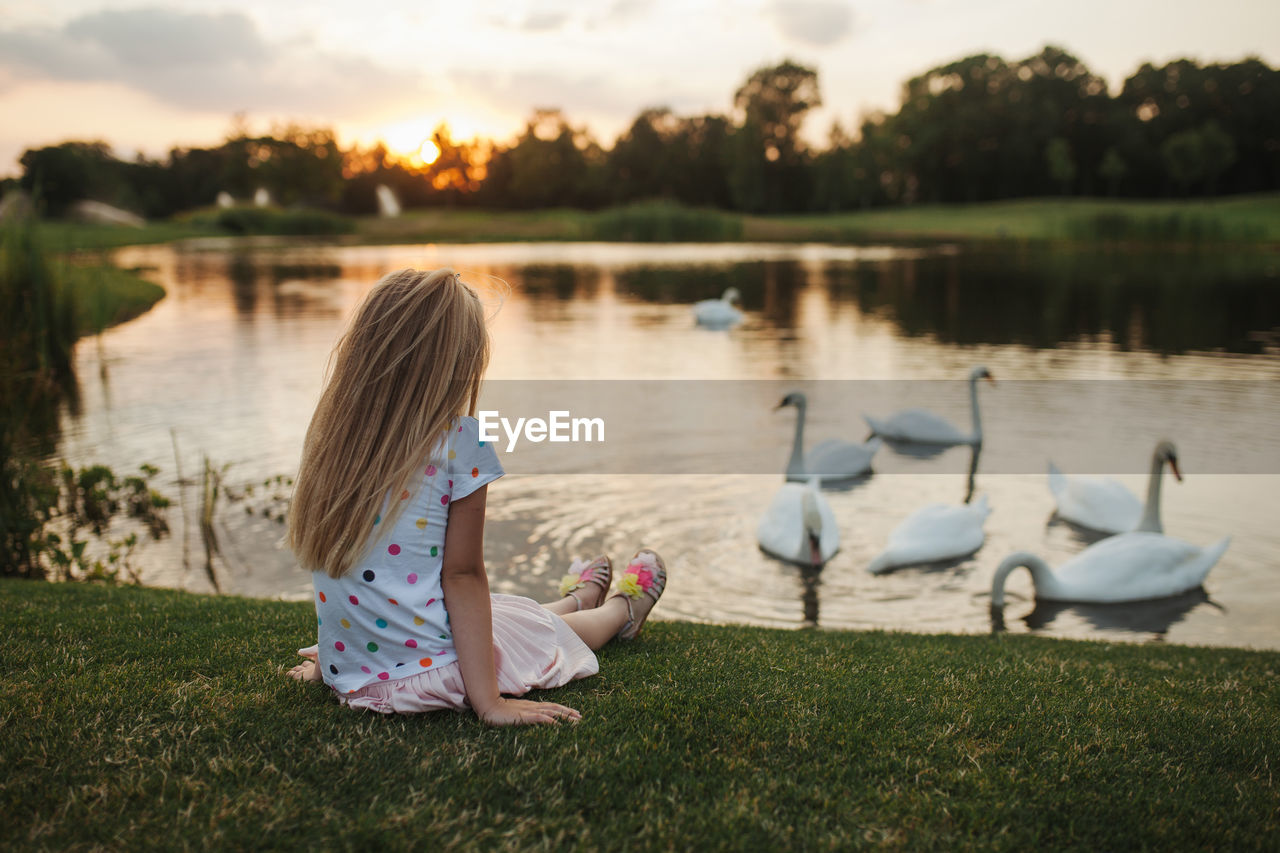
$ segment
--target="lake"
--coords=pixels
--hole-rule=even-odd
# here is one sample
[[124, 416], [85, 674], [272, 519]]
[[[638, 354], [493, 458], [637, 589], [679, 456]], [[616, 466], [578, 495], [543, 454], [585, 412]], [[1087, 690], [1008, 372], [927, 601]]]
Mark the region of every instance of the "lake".
[[[1010, 576], [1005, 629], [1057, 636], [1280, 648], [1280, 501], [1280, 448], [1274, 427], [1280, 404], [1280, 258], [1271, 254], [1082, 252], [930, 246], [547, 244], [355, 246], [250, 238], [119, 249], [115, 264], [143, 269], [169, 293], [150, 313], [78, 345], [79, 403], [64, 415], [59, 454], [77, 464], [99, 462], [129, 473], [145, 462], [162, 469], [155, 485], [173, 498], [171, 538], [141, 548], [134, 558], [147, 584], [272, 598], [309, 599], [311, 582], [280, 546], [282, 509], [307, 425], [331, 349], [354, 305], [381, 275], [397, 268], [452, 266], [481, 286], [490, 312], [493, 347], [486, 397], [583, 411], [602, 406], [615, 439], [607, 448], [522, 446], [503, 456], [509, 475], [490, 488], [486, 554], [493, 589], [548, 599], [571, 558], [606, 552], [621, 561], [643, 543], [660, 549], [672, 572], [657, 618], [770, 625], [972, 633], [992, 630], [989, 596], [993, 570], [1010, 552], [1029, 549], [1057, 566], [1094, 538], [1056, 519], [1044, 471], [1050, 457], [1069, 470], [1113, 475], [1142, 497], [1152, 448], [1160, 437], [1177, 442], [1184, 482], [1165, 477], [1162, 509], [1166, 533], [1199, 545], [1233, 537], [1199, 594], [1137, 605], [1033, 607], [1028, 573]], [[789, 388], [808, 393], [806, 442], [866, 436], [861, 415], [924, 404], [968, 428], [967, 374], [981, 363], [998, 379], [980, 391], [985, 442], [971, 478], [968, 447], [927, 456], [881, 448], [871, 477], [825, 494], [838, 522], [842, 547], [819, 575], [773, 559], [756, 547], [755, 526], [781, 482], [796, 422], [794, 409], [773, 410]], [[958, 504], [971, 494], [991, 502], [984, 547], [968, 558], [872, 576], [866, 568], [900, 520], [930, 501]], [[208, 574], [198, 522], [200, 475], [206, 458], [225, 484], [214, 522], [221, 550]], [[732, 286], [740, 290], [744, 321], [727, 331], [698, 328], [689, 307]]]

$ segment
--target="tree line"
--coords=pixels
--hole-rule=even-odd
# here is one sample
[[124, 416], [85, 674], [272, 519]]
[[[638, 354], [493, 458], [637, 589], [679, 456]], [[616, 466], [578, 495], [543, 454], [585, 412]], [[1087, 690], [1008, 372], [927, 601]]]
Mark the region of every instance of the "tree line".
[[822, 101], [817, 70], [789, 61], [757, 70], [735, 91], [729, 113], [679, 116], [662, 107], [643, 110], [608, 149], [557, 109], [535, 111], [513, 142], [455, 141], [444, 124], [431, 138], [440, 155], [429, 165], [396, 156], [383, 147], [340, 149], [332, 130], [288, 125], [258, 136], [239, 126], [216, 148], [174, 148], [165, 159], [122, 161], [103, 142], [70, 142], [24, 152], [20, 186], [38, 193], [49, 214], [58, 215], [79, 198], [94, 198], [155, 218], [210, 205], [224, 192], [245, 201], [261, 188], [279, 205], [323, 208], [349, 214], [376, 213], [376, 186], [390, 186], [403, 207], [454, 206], [524, 209], [564, 206], [592, 209], [658, 198], [695, 206], [758, 213], [849, 210], [921, 202], [970, 202], [1032, 196], [1180, 197], [1280, 190], [1280, 72], [1258, 59], [1203, 65], [1189, 59], [1139, 67], [1113, 95], [1103, 79], [1067, 51], [1049, 45], [1032, 57], [1012, 62], [991, 54], [974, 55], [930, 69], [904, 83], [898, 112], [864, 116], [856, 127], [833, 124], [824, 145], [808, 145], [800, 133], [804, 120]]

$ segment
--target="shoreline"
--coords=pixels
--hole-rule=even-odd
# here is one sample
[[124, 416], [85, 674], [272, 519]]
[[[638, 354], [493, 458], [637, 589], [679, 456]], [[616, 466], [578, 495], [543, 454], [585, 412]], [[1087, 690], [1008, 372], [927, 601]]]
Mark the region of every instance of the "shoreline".
[[[961, 243], [1007, 245], [1041, 245], [1071, 249], [1100, 248], [1238, 250], [1280, 251], [1280, 193], [1186, 201], [1143, 201], [1067, 198], [1034, 198], [963, 205], [925, 204], [851, 212], [760, 216], [732, 212], [690, 209], [660, 202], [594, 211], [563, 208], [525, 211], [434, 208], [411, 210], [395, 218], [361, 217], [348, 220], [354, 233], [287, 237], [360, 244], [530, 242], [561, 241], [657, 242], [686, 235], [701, 242], [800, 242]], [[54, 251], [104, 250], [129, 245], [170, 242], [193, 237], [238, 237], [189, 219], [149, 223], [140, 228], [44, 221], [39, 227]]]

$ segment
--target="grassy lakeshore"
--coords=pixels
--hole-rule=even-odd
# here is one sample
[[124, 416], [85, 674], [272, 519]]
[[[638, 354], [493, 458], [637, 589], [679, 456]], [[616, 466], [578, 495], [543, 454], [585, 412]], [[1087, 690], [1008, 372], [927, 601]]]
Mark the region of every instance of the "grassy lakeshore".
[[798, 632], [671, 623], [651, 624], [640, 641], [601, 652], [602, 674], [548, 694], [584, 712], [580, 725], [534, 729], [488, 729], [467, 713], [388, 718], [340, 709], [320, 687], [292, 683], [281, 672], [315, 628], [311, 605], [130, 588], [4, 581], [0, 583], [0, 827], [7, 846], [52, 849], [205, 847], [548, 849], [814, 849], [880, 846], [899, 848], [986, 848], [1271, 847], [1279, 830], [1280, 654], [1229, 649], [1112, 645], [1017, 636], [931, 636], [844, 632]]
[[[352, 221], [354, 233], [320, 238], [343, 242], [372, 243], [440, 243], [646, 239], [677, 239], [806, 242], [1012, 241], [1083, 245], [1111, 242], [1142, 245], [1235, 245], [1273, 248], [1280, 244], [1280, 194], [1191, 201], [1123, 201], [1092, 199], [1031, 199], [964, 205], [916, 205], [846, 213], [761, 216], [694, 210], [656, 203], [592, 212], [569, 209], [506, 211], [430, 209], [410, 211], [395, 219], [364, 217]], [[205, 236], [228, 236], [208, 222], [197, 218], [179, 222], [156, 222], [137, 229], [119, 226], [44, 223], [42, 231], [50, 247], [96, 249]]]

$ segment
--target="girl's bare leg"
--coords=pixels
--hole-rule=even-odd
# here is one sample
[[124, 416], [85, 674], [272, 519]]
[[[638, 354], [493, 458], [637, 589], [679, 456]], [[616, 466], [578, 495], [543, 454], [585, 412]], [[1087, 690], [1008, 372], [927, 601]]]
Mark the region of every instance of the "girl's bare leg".
[[563, 616], [570, 613], [578, 612], [579, 608], [574, 598], [570, 595], [553, 602], [547, 603], [543, 603], [541, 606], [553, 613]]
[[621, 596], [615, 596], [606, 600], [601, 606], [588, 610], [570, 612], [559, 614], [590, 649], [597, 650], [602, 647], [617, 634], [628, 621], [628, 613], [626, 601]]

